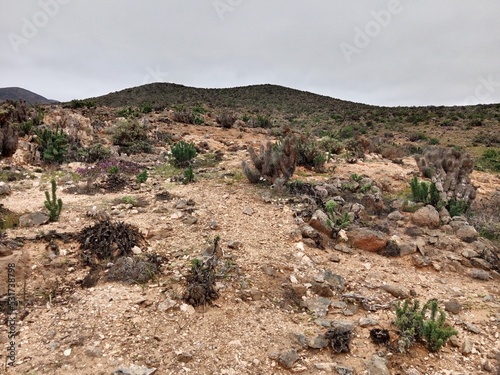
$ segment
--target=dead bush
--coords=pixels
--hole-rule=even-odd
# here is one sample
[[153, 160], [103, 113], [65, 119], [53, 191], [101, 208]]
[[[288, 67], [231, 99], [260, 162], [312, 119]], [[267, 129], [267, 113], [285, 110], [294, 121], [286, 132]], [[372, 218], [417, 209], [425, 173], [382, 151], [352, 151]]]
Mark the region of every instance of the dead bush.
[[143, 236], [135, 226], [122, 222], [114, 222], [107, 218], [93, 225], [83, 228], [77, 235], [77, 239], [79, 243], [82, 254], [83, 264], [93, 266], [98, 264], [100, 260], [112, 260], [124, 256], [130, 256], [133, 254], [132, 249], [136, 246], [140, 246], [145, 244], [145, 240]]

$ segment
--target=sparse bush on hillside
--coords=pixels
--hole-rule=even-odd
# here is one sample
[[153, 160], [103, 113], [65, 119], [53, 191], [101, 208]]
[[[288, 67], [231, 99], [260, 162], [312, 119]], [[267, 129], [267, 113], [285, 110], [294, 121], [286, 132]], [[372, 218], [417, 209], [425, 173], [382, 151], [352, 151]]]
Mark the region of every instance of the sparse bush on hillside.
[[253, 168], [245, 161], [242, 162], [243, 171], [250, 182], [257, 183], [264, 180], [271, 184], [276, 184], [282, 186], [292, 177], [297, 163], [298, 153], [298, 148], [294, 137], [288, 135], [283, 141], [275, 144], [268, 142], [266, 146], [261, 145], [259, 154], [256, 153], [253, 147], [248, 148]]
[[128, 119], [126, 120], [119, 120], [112, 130], [112, 141], [114, 145], [120, 146], [119, 151], [120, 153], [135, 154], [143, 152], [147, 153], [151, 152], [152, 146], [148, 136], [148, 129], [137, 121], [135, 120]]
[[197, 153], [196, 148], [193, 143], [188, 143], [184, 141], [180, 141], [171, 147], [172, 156], [173, 156], [172, 162], [175, 166], [179, 167], [183, 167], [188, 165], [191, 160], [196, 157]]
[[87, 108], [95, 108], [97, 105], [95, 101], [89, 100], [82, 100], [74, 99], [73, 101], [72, 99], [68, 105], [65, 105], [65, 107], [74, 108], [72, 109]]
[[173, 114], [173, 119], [176, 123], [177, 122], [188, 124], [195, 124], [195, 116], [192, 112], [185, 110], [180, 110], [178, 111], [174, 111]]
[[295, 140], [297, 144], [298, 154], [297, 161], [297, 165], [302, 166], [308, 169], [313, 169], [316, 171], [322, 171], [327, 158], [324, 151], [320, 148], [317, 142], [311, 137], [302, 135]]
[[500, 172], [500, 150], [492, 149], [494, 148], [490, 148], [485, 150], [481, 156], [477, 161], [476, 165], [476, 169], [483, 171], [489, 171]]
[[231, 128], [236, 121], [237, 117], [234, 113], [226, 111], [217, 116], [217, 123], [221, 125], [222, 125], [223, 128], [227, 129]]

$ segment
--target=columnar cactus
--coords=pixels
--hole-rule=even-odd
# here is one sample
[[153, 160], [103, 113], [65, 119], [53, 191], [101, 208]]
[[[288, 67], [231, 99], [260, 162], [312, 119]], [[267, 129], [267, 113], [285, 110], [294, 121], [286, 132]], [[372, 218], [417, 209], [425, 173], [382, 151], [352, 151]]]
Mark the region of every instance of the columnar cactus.
[[423, 156], [417, 156], [415, 157], [419, 170], [423, 175], [431, 178], [440, 194], [440, 199], [447, 204], [450, 200], [463, 201], [468, 205], [476, 198], [476, 188], [471, 184], [470, 177], [474, 164], [472, 159], [468, 153], [450, 148], [444, 148], [435, 146], [428, 149]]

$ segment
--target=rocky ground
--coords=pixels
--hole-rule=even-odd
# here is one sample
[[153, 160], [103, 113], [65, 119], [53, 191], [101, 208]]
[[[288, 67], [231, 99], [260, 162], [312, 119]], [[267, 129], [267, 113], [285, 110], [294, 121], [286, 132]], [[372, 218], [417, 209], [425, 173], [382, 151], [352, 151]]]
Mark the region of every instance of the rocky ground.
[[[38, 225], [36, 216], [24, 216], [20, 226], [6, 231], [8, 239], [24, 238], [23, 244], [3, 249], [0, 256], [2, 284], [7, 278], [7, 264], [16, 263], [16, 299], [21, 303], [16, 318], [16, 367], [7, 366], [8, 324], [0, 327], [2, 372], [16, 374], [288, 374], [438, 374], [447, 375], [500, 373], [500, 274], [481, 254], [498, 254], [498, 246], [479, 236], [463, 217], [450, 218], [424, 207], [413, 213], [402, 209], [410, 180], [419, 170], [411, 157], [397, 164], [372, 154], [352, 165], [339, 157], [327, 165], [328, 172], [318, 174], [299, 168], [293, 177], [314, 186], [319, 195], [347, 197], [338, 203], [357, 218], [334, 240], [321, 233], [321, 220], [311, 222], [305, 213], [311, 202], [302, 194], [292, 195], [248, 182], [241, 172], [240, 162], [248, 156], [247, 145], [263, 143], [269, 136], [261, 129], [229, 129], [164, 122], [164, 115], [150, 115], [148, 119], [158, 130], [169, 132], [176, 138], [194, 142], [209, 153], [221, 155], [221, 162], [195, 167], [196, 182], [183, 185], [165, 173], [167, 146], [157, 146], [152, 154], [124, 157], [147, 167], [150, 176], [145, 183], [131, 183], [115, 193], [99, 189], [91, 194], [82, 194], [87, 184], [76, 174], [82, 163], [63, 164], [59, 169], [43, 169], [26, 161], [27, 143], [11, 158], [2, 159], [2, 164], [24, 172], [27, 177], [8, 183], [2, 207], [24, 215], [41, 211], [52, 178], [57, 179], [57, 195], [65, 202], [59, 222]], [[138, 227], [147, 241], [137, 252], [161, 254], [166, 260], [159, 275], [147, 283], [100, 282], [86, 289], [81, 286], [90, 269], [82, 263], [81, 250], [73, 235], [96, 222], [98, 216], [105, 215]], [[425, 302], [433, 298], [446, 310], [448, 323], [458, 332], [440, 351], [431, 354], [420, 342], [403, 354], [393, 349], [398, 339], [393, 302], [409, 297]], [[215, 282], [220, 295], [213, 303], [194, 307], [183, 300], [192, 258], [200, 257], [216, 236], [220, 236], [222, 252]], [[477, 201], [491, 199], [498, 190], [499, 176], [474, 171], [471, 182], [478, 187]], [[330, 328], [349, 327], [353, 335], [347, 352], [336, 353], [323, 335]], [[388, 346], [373, 343], [369, 332], [376, 327], [389, 330], [391, 342]], [[85, 124], [85, 115], [73, 114], [71, 118]], [[348, 200], [355, 195], [361, 198], [357, 206]], [[356, 187], [351, 175], [363, 177]], [[358, 191], [368, 183], [369, 192]], [[48, 117], [65, 115], [59, 110]], [[371, 199], [379, 193], [384, 199]], [[399, 256], [389, 253], [395, 247]]]

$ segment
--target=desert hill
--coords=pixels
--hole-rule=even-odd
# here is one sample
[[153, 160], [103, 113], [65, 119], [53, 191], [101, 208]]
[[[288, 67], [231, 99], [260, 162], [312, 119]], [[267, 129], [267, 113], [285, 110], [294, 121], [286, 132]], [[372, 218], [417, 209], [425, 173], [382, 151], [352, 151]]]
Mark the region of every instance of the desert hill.
[[5, 88], [0, 88], [0, 102], [8, 100], [16, 101], [20, 100], [25, 101], [30, 104], [52, 104], [57, 103], [57, 101], [49, 99], [28, 90], [18, 87], [9, 87]]
[[[2, 373], [23, 374], [282, 374], [342, 374], [425, 375], [497, 374], [500, 369], [500, 246], [499, 106], [400, 108], [370, 107], [269, 85], [215, 91], [155, 84], [123, 92], [103, 106], [99, 98], [72, 101], [63, 105], [28, 106], [19, 102], [0, 105], [0, 125], [5, 139], [18, 142], [16, 153], [0, 159], [0, 318], [7, 323], [0, 327]], [[8, 338], [12, 330], [17, 332], [13, 345]], [[430, 306], [440, 307], [433, 320]], [[8, 366], [13, 351], [16, 366]]]

